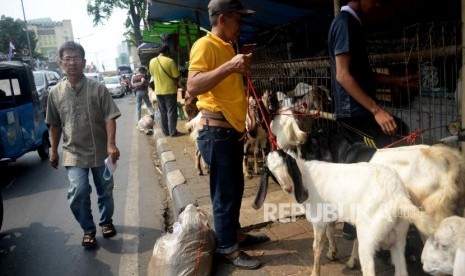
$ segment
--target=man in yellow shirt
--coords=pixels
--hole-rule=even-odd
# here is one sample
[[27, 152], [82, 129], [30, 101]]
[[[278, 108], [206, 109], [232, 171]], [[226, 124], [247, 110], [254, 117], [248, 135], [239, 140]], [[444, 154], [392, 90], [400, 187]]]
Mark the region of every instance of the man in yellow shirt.
[[159, 55], [151, 60], [149, 64], [149, 70], [152, 77], [153, 77], [155, 89], [154, 89], [157, 99], [161, 120], [161, 127], [164, 135], [173, 137], [181, 134], [176, 130], [177, 120], [177, 86], [180, 75], [180, 73], [176, 64], [169, 56], [169, 46], [165, 45], [161, 49]]
[[210, 192], [213, 208], [214, 225], [218, 242], [218, 252], [224, 256], [227, 262], [241, 268], [248, 269], [257, 269], [260, 265], [259, 261], [240, 250], [240, 247], [265, 242], [270, 239], [264, 235], [253, 235], [242, 233], [240, 227], [239, 219], [241, 204], [244, 188], [244, 176], [242, 171], [243, 149], [242, 137], [245, 131], [246, 107], [246, 96], [244, 91], [243, 76], [250, 73], [251, 54], [235, 54], [232, 44], [238, 40], [241, 23], [241, 17], [251, 16], [254, 12], [244, 8], [238, 0], [211, 0], [208, 6], [212, 29], [209, 33], [194, 44], [191, 50], [187, 90], [191, 96], [198, 96], [197, 106], [202, 114], [201, 123], [203, 127], [199, 132], [197, 143], [203, 158], [210, 166]]

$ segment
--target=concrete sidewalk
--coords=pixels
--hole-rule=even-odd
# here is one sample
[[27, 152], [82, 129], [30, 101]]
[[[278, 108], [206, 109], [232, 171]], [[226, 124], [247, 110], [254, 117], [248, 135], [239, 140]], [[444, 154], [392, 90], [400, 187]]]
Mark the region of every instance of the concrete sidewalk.
[[[313, 263], [312, 245], [313, 241], [313, 233], [311, 224], [302, 216], [298, 217], [295, 222], [264, 221], [264, 208], [256, 210], [251, 207], [261, 178], [255, 175], [252, 179], [246, 179], [240, 219], [242, 227], [248, 230], [261, 232], [267, 234], [272, 240], [256, 247], [243, 249], [249, 254], [256, 256], [263, 264], [260, 269], [251, 271], [237, 269], [219, 260], [214, 263], [214, 275], [310, 275]], [[153, 136], [148, 136], [156, 142], [157, 153], [160, 160], [166, 185], [172, 199], [175, 216], [186, 206], [191, 203], [195, 203], [208, 212], [211, 219], [212, 209], [209, 193], [209, 175], [198, 176], [194, 167], [194, 160], [195, 146], [184, 128], [185, 120], [178, 120], [178, 130], [187, 134], [176, 137], [164, 137], [159, 129], [155, 129]], [[336, 234], [338, 253], [336, 261], [330, 261], [325, 257], [326, 251], [323, 253], [321, 275], [362, 275], [360, 269], [350, 270], [345, 267], [345, 263], [349, 258], [353, 242], [344, 239], [341, 232], [342, 224], [338, 224]], [[295, 202], [294, 198], [283, 193], [277, 185], [270, 179], [268, 194], [265, 203], [291, 203]], [[420, 261], [421, 249], [419, 241], [416, 237], [410, 239], [413, 247], [416, 260], [408, 262], [408, 270], [410, 275], [427, 275], [422, 270]], [[376, 267], [377, 275], [394, 275], [394, 266], [384, 263], [381, 259], [376, 259]]]

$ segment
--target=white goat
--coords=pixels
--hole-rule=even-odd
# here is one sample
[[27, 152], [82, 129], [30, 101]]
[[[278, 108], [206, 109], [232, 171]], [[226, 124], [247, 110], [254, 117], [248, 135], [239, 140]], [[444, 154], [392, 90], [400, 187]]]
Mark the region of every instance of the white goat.
[[[435, 229], [444, 218], [454, 215], [464, 216], [465, 200], [465, 159], [459, 150], [440, 144], [431, 146], [427, 145], [418, 145], [393, 148], [379, 149], [375, 150], [373, 156], [369, 159], [369, 163], [383, 164], [395, 170], [399, 175], [408, 190], [414, 204], [422, 208], [428, 216], [433, 218], [433, 225]], [[331, 145], [333, 153], [348, 152], [343, 148], [349, 145], [341, 136], [334, 136], [330, 138], [336, 142], [329, 141], [326, 145]], [[285, 127], [291, 129], [299, 127], [290, 115], [286, 122], [276, 121], [274, 128], [280, 129]], [[355, 256], [351, 256], [348, 262], [349, 267], [353, 269]], [[340, 156], [333, 156], [333, 160], [341, 160]], [[351, 162], [359, 162], [358, 155]], [[361, 161], [368, 161], [365, 158]], [[324, 151], [331, 149], [321, 149]], [[422, 239], [426, 240], [425, 235]]]
[[433, 236], [429, 237], [424, 246], [421, 258], [423, 265], [423, 270], [432, 275], [436, 275], [440, 273], [452, 274], [455, 276], [461, 276], [465, 275], [465, 218], [456, 216], [452, 216], [443, 220]]
[[276, 142], [279, 148], [286, 150], [291, 149], [297, 149], [299, 153], [299, 156], [301, 156], [301, 146], [307, 141], [308, 135], [305, 131], [301, 131], [294, 117], [289, 110], [288, 114], [284, 112], [280, 113], [282, 111], [282, 107], [274, 117], [270, 124], [270, 128], [272, 133], [276, 136]]
[[203, 172], [202, 167], [208, 171], [208, 167], [202, 158], [199, 150], [197, 146], [197, 142], [198, 132], [202, 127], [201, 123], [200, 125], [200, 120], [202, 115], [200, 112], [194, 118], [187, 122], [184, 126], [186, 130], [191, 130], [190, 137], [190, 139], [194, 142], [196, 150], [195, 151], [195, 167], [197, 171], [198, 175], [203, 175]]
[[[305, 161], [299, 158], [295, 159], [281, 150], [277, 150], [267, 155], [267, 166], [278, 182], [282, 189], [288, 193], [294, 192], [297, 202], [306, 204], [306, 218], [313, 223], [314, 237], [313, 249], [314, 259], [313, 276], [320, 275], [320, 258], [324, 245], [327, 228], [333, 228], [334, 220], [345, 220], [355, 225], [357, 229], [359, 244], [358, 248], [363, 275], [375, 275], [374, 254], [379, 247], [390, 249], [392, 261], [395, 266], [395, 275], [407, 275], [404, 253], [409, 222], [413, 222], [420, 231], [428, 235], [432, 233], [430, 220], [410, 201], [408, 193], [398, 175], [394, 170], [382, 165], [365, 163], [343, 164], [330, 163], [321, 161]], [[262, 180], [255, 204], [261, 206], [266, 194], [267, 178], [262, 176]], [[321, 209], [329, 206], [333, 208], [336, 217], [331, 220], [321, 216]], [[334, 241], [330, 241], [329, 255], [335, 255], [337, 250]]]

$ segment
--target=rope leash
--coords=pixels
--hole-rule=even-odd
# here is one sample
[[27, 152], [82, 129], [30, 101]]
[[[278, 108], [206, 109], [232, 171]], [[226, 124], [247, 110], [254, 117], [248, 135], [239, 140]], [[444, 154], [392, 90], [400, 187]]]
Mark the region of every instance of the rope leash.
[[411, 132], [411, 133], [404, 137], [382, 148], [389, 148], [394, 146], [404, 141], [405, 141], [412, 145], [416, 144], [416, 139], [422, 135], [425, 131], [424, 129], [420, 129], [416, 130]]

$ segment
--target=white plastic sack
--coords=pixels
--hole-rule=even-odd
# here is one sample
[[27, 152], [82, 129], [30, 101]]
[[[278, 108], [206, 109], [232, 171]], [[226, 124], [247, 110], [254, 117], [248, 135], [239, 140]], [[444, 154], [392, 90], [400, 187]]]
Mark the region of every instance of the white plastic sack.
[[216, 241], [214, 232], [208, 225], [208, 221], [206, 212], [190, 203], [179, 216], [178, 220], [173, 227], [173, 233], [166, 234], [158, 239], [155, 244], [152, 257], [149, 263], [148, 272], [148, 276], [191, 276], [189, 275], [207, 276], [211, 274], [213, 256], [216, 249]]
[[154, 119], [149, 115], [145, 115], [139, 120], [138, 124], [138, 128], [146, 130], [153, 129], [153, 128], [155, 124]]

